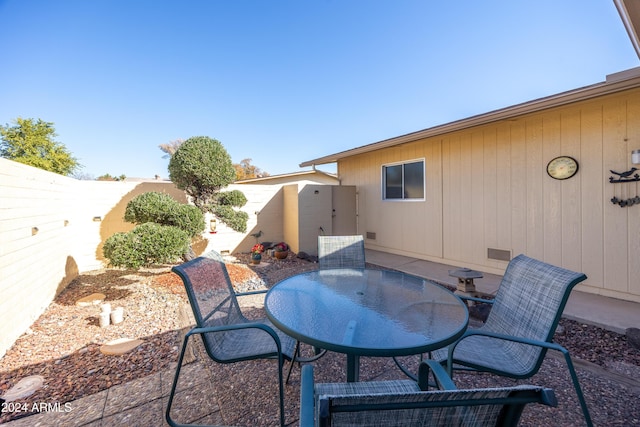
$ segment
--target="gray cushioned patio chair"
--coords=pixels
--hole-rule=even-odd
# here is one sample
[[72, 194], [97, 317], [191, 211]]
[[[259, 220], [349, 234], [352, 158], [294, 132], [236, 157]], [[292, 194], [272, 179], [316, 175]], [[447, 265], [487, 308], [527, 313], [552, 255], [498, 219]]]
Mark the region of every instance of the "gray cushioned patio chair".
[[[587, 424], [592, 424], [585, 400], [568, 350], [553, 341], [554, 334], [571, 291], [575, 285], [586, 279], [585, 275], [539, 261], [521, 254], [510, 261], [495, 297], [491, 302], [491, 310], [484, 324], [476, 329], [470, 329], [455, 343], [446, 348], [432, 352], [431, 357], [446, 366], [450, 376], [454, 369], [482, 371], [517, 379], [530, 378], [538, 372], [548, 349], [559, 351], [563, 354]], [[488, 301], [472, 298], [466, 298], [483, 302]]]
[[214, 251], [171, 269], [182, 278], [197, 325], [187, 333], [184, 339], [166, 410], [166, 420], [172, 426], [181, 426], [171, 418], [170, 413], [188, 341], [192, 335], [199, 335], [202, 339], [207, 355], [217, 363], [232, 363], [258, 359], [272, 358], [277, 360], [278, 368], [280, 421], [284, 425], [283, 363], [285, 359], [292, 361], [296, 341], [275, 328], [268, 319], [249, 320], [243, 315], [237, 300], [237, 296], [252, 295], [266, 292], [262, 291], [235, 293], [225, 265], [220, 255]]
[[[358, 269], [365, 269], [365, 254], [364, 241], [362, 235], [345, 235], [343, 236], [318, 236], [318, 257], [319, 269], [345, 269], [349, 268]], [[323, 349], [315, 348], [316, 355], [322, 356], [327, 352]]]
[[[525, 405], [536, 402], [552, 406], [558, 406], [552, 389], [524, 385], [513, 387], [458, 390], [440, 364], [427, 360], [420, 365], [420, 382], [407, 380], [349, 383], [324, 383], [314, 384], [312, 365], [303, 365], [301, 389], [300, 427], [325, 426], [369, 426], [400, 427], [431, 426], [513, 426], [517, 425]], [[427, 384], [430, 370], [434, 373], [441, 390], [427, 391]]]
[[318, 236], [318, 260], [320, 269], [349, 268], [365, 268], [365, 256], [364, 241], [362, 235], [348, 235], [346, 236]]

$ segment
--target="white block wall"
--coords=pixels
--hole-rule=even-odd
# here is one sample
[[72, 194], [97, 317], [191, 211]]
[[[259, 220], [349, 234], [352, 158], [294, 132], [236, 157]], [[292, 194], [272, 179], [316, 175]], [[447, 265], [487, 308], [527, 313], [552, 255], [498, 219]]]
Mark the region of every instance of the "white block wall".
[[94, 216], [103, 218], [116, 203], [141, 183], [80, 181], [0, 158], [0, 295], [0, 323], [3, 327], [0, 336], [0, 357], [47, 307], [55, 296], [82, 271], [94, 270], [104, 266], [97, 258], [96, 249], [101, 240], [100, 235], [101, 222], [94, 222]]

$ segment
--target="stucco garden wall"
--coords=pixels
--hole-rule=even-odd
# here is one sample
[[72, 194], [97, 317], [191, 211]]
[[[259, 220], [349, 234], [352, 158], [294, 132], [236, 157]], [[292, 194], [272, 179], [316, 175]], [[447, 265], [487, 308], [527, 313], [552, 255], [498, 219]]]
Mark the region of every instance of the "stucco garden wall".
[[105, 238], [117, 231], [125, 231], [133, 226], [123, 222], [122, 218], [127, 202], [136, 195], [148, 191], [166, 191], [179, 198], [182, 193], [170, 182], [120, 182], [80, 181], [0, 158], [0, 294], [0, 324], [4, 326], [0, 339], [0, 357], [47, 307], [55, 296], [81, 272], [104, 268], [101, 245]]
[[[152, 191], [165, 192], [183, 204], [187, 202], [186, 194], [167, 181], [118, 182], [100, 181], [80, 181], [0, 158], [0, 294], [0, 324], [4, 326], [0, 339], [0, 358], [15, 341], [42, 313], [56, 296], [80, 273], [104, 268], [106, 264], [102, 251], [103, 242], [114, 233], [130, 230], [134, 225], [122, 221], [127, 203], [137, 195]], [[209, 233], [209, 218], [201, 240], [193, 245], [197, 255], [212, 249], [222, 252], [247, 252], [257, 240], [277, 242], [285, 240], [286, 223], [291, 222], [298, 226], [298, 215], [283, 216], [284, 194], [281, 185], [245, 185], [230, 185], [228, 190], [237, 189], [244, 193], [248, 201], [242, 209], [249, 215], [246, 233], [239, 233], [218, 222], [216, 233]], [[294, 182], [290, 187], [295, 191], [306, 188], [305, 182]], [[251, 234], [261, 234], [257, 238]]]

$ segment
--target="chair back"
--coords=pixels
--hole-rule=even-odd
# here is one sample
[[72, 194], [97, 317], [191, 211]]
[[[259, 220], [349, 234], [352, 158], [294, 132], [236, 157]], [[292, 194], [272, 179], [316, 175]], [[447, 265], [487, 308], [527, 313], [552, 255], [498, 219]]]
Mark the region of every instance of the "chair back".
[[[585, 275], [539, 261], [523, 255], [519, 255], [510, 261], [504, 275], [487, 319], [480, 329], [506, 335], [521, 337], [536, 341], [551, 342], [571, 291], [575, 285], [586, 279]], [[525, 366], [530, 366], [531, 371], [537, 371], [547, 350], [523, 344], [510, 343], [511, 351], [518, 353], [515, 357]]]
[[553, 405], [556, 400], [552, 390], [534, 386], [523, 385], [514, 387], [483, 389], [419, 391], [408, 393], [401, 393], [350, 395], [318, 395], [316, 406], [318, 426], [353, 426], [358, 425], [396, 427], [435, 426], [449, 427], [454, 426], [516, 426], [525, 406], [530, 403], [543, 403]]
[[[178, 266], [173, 266], [172, 271], [181, 277], [198, 327], [215, 327], [241, 324], [249, 322], [242, 314], [225, 265], [220, 255], [213, 251], [203, 256], [194, 259]], [[229, 356], [223, 354], [223, 349], [228, 347], [224, 342], [234, 335], [233, 330], [225, 333], [207, 334], [202, 335], [205, 346], [211, 357], [215, 359], [225, 359]]]
[[318, 260], [320, 269], [349, 268], [365, 268], [365, 256], [364, 241], [362, 235], [348, 235], [346, 236], [318, 236]]

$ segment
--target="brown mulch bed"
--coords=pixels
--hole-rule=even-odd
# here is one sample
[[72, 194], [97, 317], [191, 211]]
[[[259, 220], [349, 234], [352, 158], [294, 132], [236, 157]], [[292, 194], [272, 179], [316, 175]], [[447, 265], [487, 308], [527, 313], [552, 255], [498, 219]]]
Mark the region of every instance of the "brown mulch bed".
[[[180, 279], [165, 267], [138, 271], [109, 269], [81, 274], [56, 298], [25, 334], [21, 336], [0, 361], [0, 396], [21, 378], [31, 375], [42, 375], [46, 385], [23, 401], [28, 402], [68, 402], [122, 383], [167, 369], [178, 358], [178, 331], [183, 326], [178, 318], [179, 306], [186, 304], [186, 296]], [[594, 327], [563, 319], [561, 323], [563, 333], [556, 336], [557, 341], [569, 349], [574, 359], [587, 361], [608, 370], [636, 378], [640, 375], [640, 352], [629, 345], [625, 336]], [[249, 255], [237, 255], [237, 264], [228, 264], [228, 271], [236, 289], [242, 291], [271, 285], [296, 273], [316, 269], [317, 265], [291, 255], [285, 260], [268, 259], [259, 266], [248, 267]], [[632, 409], [638, 398], [638, 390], [620, 396], [597, 378], [583, 385], [588, 395], [601, 393], [616, 404], [608, 404], [602, 410], [619, 412], [599, 419], [611, 419], [610, 425], [634, 425], [636, 419], [640, 424], [640, 409]], [[112, 307], [123, 306], [126, 321], [101, 329], [98, 323], [99, 306], [79, 307], [75, 305], [76, 300], [95, 292], [102, 292]], [[98, 350], [103, 343], [123, 337], [143, 339], [144, 344], [123, 356], [105, 356]], [[317, 362], [319, 379], [331, 380], [323, 372], [332, 374], [340, 371], [345, 364], [342, 355], [329, 355]], [[221, 387], [228, 386], [224, 372], [247, 372], [248, 378], [254, 378], [256, 365], [250, 366], [230, 366], [217, 370]], [[384, 360], [364, 359], [362, 369], [382, 375], [388, 368]], [[295, 368], [292, 383], [287, 388], [287, 402], [297, 402], [299, 383]], [[243, 410], [235, 419], [231, 413], [229, 422], [238, 425], [260, 424]], [[257, 399], [256, 387], [263, 384], [255, 384], [249, 389], [234, 388], [237, 393], [246, 393], [245, 398]], [[0, 424], [27, 414], [1, 413]], [[221, 407], [231, 406], [227, 399], [238, 399], [238, 395], [221, 395]], [[296, 417], [295, 406], [287, 410], [289, 420]], [[596, 420], [600, 408], [589, 405]], [[554, 421], [554, 412], [549, 412], [550, 422]], [[557, 369], [566, 370], [561, 363]], [[547, 384], [544, 377], [540, 382]]]

